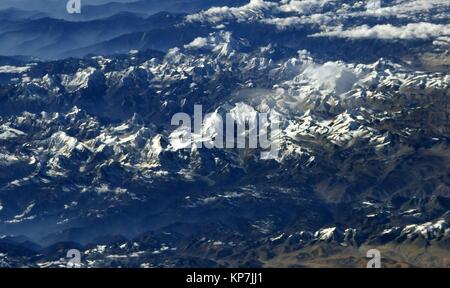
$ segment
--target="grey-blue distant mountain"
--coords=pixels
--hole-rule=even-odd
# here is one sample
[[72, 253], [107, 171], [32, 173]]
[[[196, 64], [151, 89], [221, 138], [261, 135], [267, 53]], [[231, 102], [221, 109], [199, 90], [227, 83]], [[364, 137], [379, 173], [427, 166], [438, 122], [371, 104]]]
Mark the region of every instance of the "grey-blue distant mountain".
[[[184, 18], [182, 13], [192, 13], [216, 5], [238, 5], [246, 2], [239, 0], [203, 1], [163, 1], [111, 2], [96, 6], [89, 6], [87, 2], [83, 2], [83, 13], [71, 15], [67, 13], [64, 1], [50, 2], [52, 1], [43, 2], [39, 5], [25, 5], [29, 2], [3, 3], [5, 7], [13, 6], [0, 11], [0, 42], [4, 44], [0, 48], [0, 55], [14, 56], [19, 55], [31, 56], [46, 59], [56, 59], [73, 56], [82, 56], [96, 51], [96, 46], [124, 35], [131, 35], [137, 32], [150, 32], [155, 29], [171, 29]], [[124, 44], [112, 47], [100, 50], [108, 54], [122, 52], [131, 45]], [[161, 43], [154, 48], [165, 48], [168, 46]], [[129, 43], [133, 46], [138, 47], [137, 40]]]

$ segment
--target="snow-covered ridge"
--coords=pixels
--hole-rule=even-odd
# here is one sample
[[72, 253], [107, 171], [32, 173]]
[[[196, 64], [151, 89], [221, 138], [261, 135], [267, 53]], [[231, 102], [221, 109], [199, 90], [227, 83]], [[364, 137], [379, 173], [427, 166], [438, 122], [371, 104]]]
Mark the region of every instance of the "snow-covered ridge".
[[410, 239], [415, 237], [420, 236], [428, 240], [437, 238], [440, 236], [446, 235], [446, 236], [450, 235], [449, 223], [442, 219], [435, 222], [429, 222], [421, 224], [412, 224], [405, 227], [400, 233]]

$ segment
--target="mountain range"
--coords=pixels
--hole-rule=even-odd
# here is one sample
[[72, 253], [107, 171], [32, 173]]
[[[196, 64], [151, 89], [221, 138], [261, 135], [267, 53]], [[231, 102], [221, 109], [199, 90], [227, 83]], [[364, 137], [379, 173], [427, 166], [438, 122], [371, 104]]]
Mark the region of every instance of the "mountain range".
[[[366, 267], [368, 249], [379, 249], [383, 267], [450, 267], [450, 134], [449, 17], [450, 5], [447, 0], [381, 1], [374, 8], [365, 1], [302, 0], [194, 1], [167, 1], [156, 9], [156, 1], [120, 2], [97, 1], [83, 6], [81, 15], [65, 15], [50, 4], [25, 7], [17, 1], [0, 4], [0, 123], [0, 267], [66, 267], [69, 249], [80, 249], [83, 267]], [[231, 113], [242, 123], [248, 113], [273, 113], [281, 118], [279, 137], [271, 140], [281, 148], [276, 159], [261, 159], [261, 149], [244, 148], [210, 149], [174, 145], [179, 130], [170, 121], [176, 113], [194, 114], [194, 105], [202, 105], [204, 113], [214, 113], [201, 138], [214, 140], [217, 117]]]

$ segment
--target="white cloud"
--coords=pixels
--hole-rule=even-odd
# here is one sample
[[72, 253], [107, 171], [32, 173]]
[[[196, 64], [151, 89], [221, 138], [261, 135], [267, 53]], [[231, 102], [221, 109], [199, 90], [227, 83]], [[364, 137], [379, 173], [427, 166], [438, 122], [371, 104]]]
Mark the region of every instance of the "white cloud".
[[440, 36], [450, 35], [450, 24], [445, 25], [422, 22], [420, 23], [411, 23], [404, 26], [399, 26], [399, 27], [388, 24], [378, 25], [371, 27], [365, 25], [351, 28], [347, 30], [338, 30], [323, 32], [312, 35], [312, 36], [319, 37], [327, 36], [345, 38], [365, 38], [388, 39], [428, 39]]
[[[314, 36], [330, 36], [346, 38], [410, 39], [433, 39], [437, 37], [449, 35], [449, 26], [435, 23], [448, 23], [444, 21], [449, 18], [450, 0], [392, 0], [388, 4], [384, 1], [372, 0], [356, 1], [351, 4], [335, 0], [282, 0], [278, 2], [272, 2], [261, 0], [250, 0], [249, 4], [239, 7], [214, 7], [201, 12], [186, 16], [186, 21], [208, 23], [218, 25], [218, 29], [222, 29], [230, 22], [256, 22], [273, 25], [280, 29], [284, 29], [290, 27], [312, 25], [325, 32], [315, 34]], [[366, 17], [377, 17], [379, 21], [378, 25], [371, 27], [366, 25], [349, 28], [343, 30], [338, 27], [351, 21], [355, 18], [359, 18], [358, 23], [363, 23]], [[412, 23], [405, 26], [397, 26], [390, 20], [394, 18], [403, 18], [410, 19]], [[197, 42], [189, 44], [184, 47], [191, 48], [206, 44], [204, 39], [196, 39]], [[326, 10], [322, 9], [326, 5], [330, 6]]]
[[189, 49], [197, 49], [205, 47], [208, 43], [207, 44], [207, 39], [203, 37], [197, 37], [190, 43], [186, 45], [184, 45], [184, 48]]
[[369, 10], [380, 9], [381, 7], [381, 0], [369, 0], [366, 4], [366, 9]]
[[279, 28], [282, 29], [293, 26], [299, 26], [297, 25], [307, 24], [326, 25], [331, 22], [333, 18], [327, 15], [323, 14], [314, 14], [310, 15], [305, 15], [300, 17], [298, 16], [293, 16], [282, 18], [273, 18], [265, 19], [261, 21], [263, 23], [275, 25]]
[[305, 12], [310, 12], [311, 9], [314, 9], [318, 7], [322, 7], [324, 5], [329, 2], [336, 2], [333, 0], [293, 0], [289, 1], [285, 0], [286, 1], [281, 1], [281, 6], [280, 4], [279, 10], [285, 12], [296, 12], [300, 13]]
[[433, 45], [440, 46], [445, 46], [450, 48], [450, 37], [448, 36], [442, 36], [444, 37], [440, 37], [436, 38], [436, 39], [433, 43]]
[[412, 15], [410, 14], [422, 13], [426, 12], [432, 9], [437, 9], [441, 8], [448, 7], [450, 4], [449, 0], [405, 0], [401, 1], [397, 1], [396, 5], [384, 7], [382, 6], [378, 8], [374, 7], [362, 13], [367, 15], [382, 16], [389, 16], [406, 17]]
[[292, 17], [280, 18], [274, 18], [266, 19], [262, 20], [263, 23], [275, 25], [279, 28], [282, 29], [291, 26], [295, 26], [301, 24], [305, 23], [304, 22], [302, 18], [297, 16], [290, 16]]
[[213, 7], [207, 10], [186, 16], [186, 20], [189, 22], [205, 22], [217, 24], [227, 21], [252, 21], [267, 20], [276, 15], [284, 13], [293, 13], [299, 15], [308, 15], [314, 13], [318, 9], [322, 7], [327, 3], [336, 2], [336, 0], [283, 0], [279, 2], [272, 2], [261, 0], [250, 0], [249, 4], [239, 7]]
[[213, 7], [207, 10], [197, 13], [189, 15], [185, 18], [189, 22], [199, 22], [220, 23], [224, 21], [247, 21], [253, 19], [259, 19], [264, 18], [265, 11], [277, 6], [277, 4], [272, 2], [266, 2], [263, 0], [252, 0], [247, 4], [240, 7]]
[[323, 89], [336, 92], [338, 94], [344, 93], [351, 89], [354, 84], [357, 80], [356, 75], [350, 70], [345, 67], [342, 63], [334, 62], [327, 62], [322, 65], [318, 64], [312, 64], [306, 67], [304, 71], [301, 76], [306, 79], [308, 79], [308, 82], [319, 87], [321, 89]]

